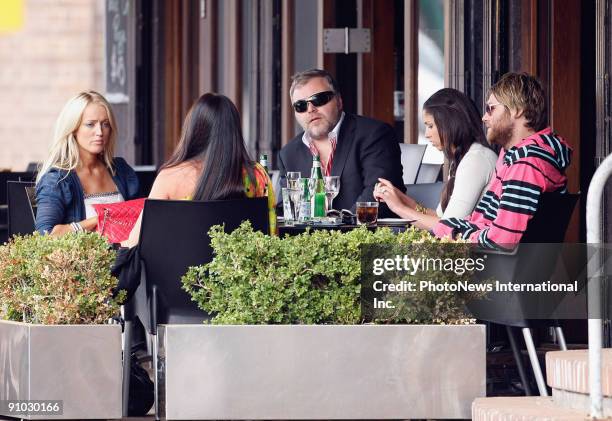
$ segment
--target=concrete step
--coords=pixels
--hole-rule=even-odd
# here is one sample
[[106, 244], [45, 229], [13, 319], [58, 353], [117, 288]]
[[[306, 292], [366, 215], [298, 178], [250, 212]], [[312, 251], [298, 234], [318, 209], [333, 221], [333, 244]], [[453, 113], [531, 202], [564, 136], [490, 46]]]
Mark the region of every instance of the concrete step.
[[[569, 350], [567, 351], [554, 351], [546, 353], [546, 370], [547, 384], [554, 389], [582, 394], [589, 394], [588, 359], [588, 350]], [[612, 397], [612, 349], [602, 349], [602, 394], [607, 397]]]
[[472, 405], [472, 420], [479, 421], [580, 421], [587, 419], [588, 415], [587, 412], [561, 407], [555, 403], [551, 397], [495, 397], [493, 398], [479, 398], [474, 401]]
[[[586, 412], [590, 407], [588, 361], [588, 350], [569, 350], [567, 351], [554, 351], [546, 353], [546, 363], [547, 383], [552, 389], [553, 401], [559, 406]], [[602, 387], [604, 416], [612, 416], [612, 349], [602, 349]]]
[[[546, 353], [546, 371], [547, 383], [552, 389], [552, 397], [516, 397], [482, 398], [476, 399], [472, 406], [472, 419], [483, 421], [545, 421], [561, 420], [565, 421], [586, 419], [590, 407], [588, 375], [588, 350], [551, 351]], [[612, 349], [602, 349], [602, 385], [604, 416], [612, 416]]]

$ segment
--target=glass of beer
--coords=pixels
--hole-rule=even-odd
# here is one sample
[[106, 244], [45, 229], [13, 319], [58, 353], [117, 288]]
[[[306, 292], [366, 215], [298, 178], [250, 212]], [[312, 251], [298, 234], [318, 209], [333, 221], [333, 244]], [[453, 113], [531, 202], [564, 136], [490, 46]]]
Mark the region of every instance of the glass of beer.
[[378, 202], [356, 202], [356, 208], [357, 224], [362, 225], [370, 226], [375, 225], [377, 221], [378, 211]]

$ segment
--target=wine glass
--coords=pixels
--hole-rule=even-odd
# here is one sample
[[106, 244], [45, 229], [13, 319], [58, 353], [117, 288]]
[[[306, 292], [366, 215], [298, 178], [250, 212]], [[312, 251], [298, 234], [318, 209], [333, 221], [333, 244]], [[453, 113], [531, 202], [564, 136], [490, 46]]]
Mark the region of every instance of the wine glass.
[[299, 189], [299, 185], [298, 181], [301, 177], [301, 173], [299, 172], [287, 172], [286, 175], [287, 184], [287, 188], [292, 189]]
[[327, 203], [327, 209], [329, 210], [333, 209], [332, 204], [334, 198], [338, 195], [340, 188], [340, 176], [324, 176], [325, 192]]

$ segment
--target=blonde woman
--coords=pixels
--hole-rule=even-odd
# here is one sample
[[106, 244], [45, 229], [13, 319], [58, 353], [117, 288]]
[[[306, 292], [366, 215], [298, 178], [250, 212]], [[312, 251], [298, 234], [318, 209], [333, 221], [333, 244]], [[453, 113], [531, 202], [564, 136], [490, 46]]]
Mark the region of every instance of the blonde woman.
[[53, 235], [61, 235], [71, 232], [96, 230], [97, 218], [93, 204], [118, 202], [135, 198], [138, 191], [138, 179], [132, 168], [121, 158], [113, 158], [117, 132], [115, 119], [109, 104], [103, 96], [93, 90], [81, 93], [69, 100], [62, 110], [56, 122], [54, 137], [49, 156], [41, 166], [36, 182], [36, 198], [37, 204], [36, 231]]

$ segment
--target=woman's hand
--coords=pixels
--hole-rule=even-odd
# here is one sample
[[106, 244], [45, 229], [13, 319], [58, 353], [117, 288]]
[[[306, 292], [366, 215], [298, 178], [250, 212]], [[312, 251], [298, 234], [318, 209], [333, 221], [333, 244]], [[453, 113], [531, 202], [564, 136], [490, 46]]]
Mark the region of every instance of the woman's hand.
[[435, 226], [439, 219], [432, 210], [428, 210], [426, 214], [414, 210], [418, 202], [403, 193], [395, 187], [386, 179], [379, 178], [379, 183], [376, 184], [374, 191], [374, 197], [379, 200], [385, 202], [392, 211], [401, 217], [406, 219], [413, 220], [413, 225], [421, 229], [431, 230]]
[[70, 224], [57, 224], [59, 225], [55, 225], [50, 233], [51, 236], [58, 237], [62, 236], [71, 232], [73, 232], [72, 228]]
[[92, 231], [92, 232], [96, 230], [98, 222], [98, 215], [91, 217], [84, 220], [78, 223], [83, 227], [84, 231]]
[[379, 183], [376, 184], [373, 195], [376, 199], [386, 203], [391, 210], [398, 215], [403, 213], [407, 210], [406, 208], [412, 209], [417, 203], [411, 198], [407, 196], [398, 189], [389, 181], [379, 177]]
[[[74, 231], [71, 224], [59, 224], [54, 227], [49, 235], [58, 237]], [[77, 223], [83, 228], [83, 231], [95, 231], [97, 226], [98, 216], [93, 216]]]
[[374, 190], [374, 197], [378, 200], [380, 200], [388, 204], [391, 209], [391, 204], [396, 205], [400, 205], [408, 207], [412, 209], [416, 206], [416, 201], [403, 193], [398, 189], [389, 181], [383, 178], [379, 178], [379, 183], [376, 184]]
[[141, 225], [143, 212], [141, 210], [141, 212], [134, 226], [131, 231], [127, 240], [124, 240], [121, 244], [122, 247], [126, 247], [131, 248], [137, 245], [139, 241], [139, 236]]

